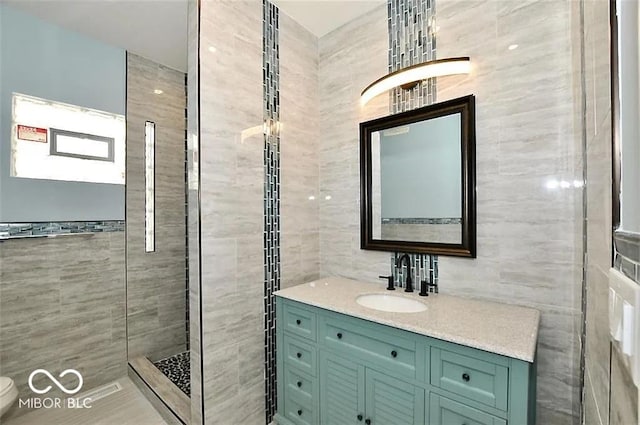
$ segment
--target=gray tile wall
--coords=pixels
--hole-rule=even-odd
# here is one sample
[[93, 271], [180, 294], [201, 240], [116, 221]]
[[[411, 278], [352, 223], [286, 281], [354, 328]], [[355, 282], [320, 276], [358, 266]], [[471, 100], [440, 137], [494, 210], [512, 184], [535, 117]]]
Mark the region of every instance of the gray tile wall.
[[[582, 175], [580, 130], [572, 120], [577, 114], [573, 88], [579, 69], [573, 61], [572, 34], [579, 29], [571, 14], [571, 2], [526, 1], [467, 1], [437, 0], [437, 49], [439, 58], [469, 55], [475, 67], [472, 75], [438, 78], [438, 101], [474, 93], [477, 97], [478, 256], [475, 260], [439, 257], [440, 290], [445, 292], [531, 306], [540, 309], [543, 315], [539, 349], [538, 422], [556, 424], [573, 423], [580, 414], [580, 325], [582, 266], [582, 194], [580, 189], [548, 190], [545, 183], [551, 178], [580, 180]], [[332, 193], [332, 202], [320, 208], [321, 275], [339, 275], [374, 282], [389, 270], [389, 254], [359, 250], [359, 215], [358, 122], [388, 114], [389, 98], [381, 95], [363, 108], [358, 105], [360, 90], [388, 71], [387, 9], [382, 7], [320, 38], [320, 127], [324, 130], [320, 150], [320, 186], [322, 192]], [[512, 43], [520, 46], [514, 50], [507, 49]]]
[[[186, 123], [185, 118], [186, 99], [184, 74], [136, 55], [129, 53], [127, 57], [127, 174], [126, 205], [127, 247], [127, 303], [128, 353], [130, 359], [140, 356], [145, 356], [154, 361], [185, 351], [187, 336], [185, 330], [186, 304], [186, 247], [185, 186], [184, 182], [185, 166], [184, 160]], [[147, 120], [155, 122], [156, 126], [155, 164], [156, 168], [155, 191], [155, 252], [145, 253], [145, 176], [144, 148], [145, 138], [144, 127]], [[160, 95], [153, 93], [156, 88], [163, 91]]]
[[580, 22], [573, 9], [574, 1], [482, 1], [478, 2], [439, 0], [437, 4], [438, 57], [471, 56], [473, 72], [469, 77], [446, 77], [438, 79], [438, 97], [440, 101], [471, 93], [476, 94], [477, 165], [477, 209], [478, 259], [470, 261], [448, 257], [440, 257], [440, 290], [535, 307], [542, 312], [538, 349], [538, 422], [560, 424], [579, 422], [580, 410], [580, 348], [583, 250], [583, 198], [580, 184], [567, 189], [549, 189], [546, 184], [554, 179], [580, 183], [583, 177], [581, 121], [575, 122], [582, 113], [577, 89], [580, 79], [579, 44], [573, 43], [580, 30]]
[[609, 425], [610, 363], [610, 348], [608, 322], [608, 272], [612, 263], [611, 172], [611, 109], [609, 47], [608, 31], [609, 23], [609, 4], [603, 1], [585, 0], [583, 4], [584, 26], [582, 42], [584, 49], [584, 67], [586, 115], [586, 159], [587, 177], [586, 181], [587, 227], [586, 310], [584, 392], [584, 417], [586, 425]]
[[378, 279], [378, 275], [388, 275], [390, 267], [390, 253], [360, 250], [360, 195], [359, 144], [358, 123], [389, 114], [389, 97], [384, 95], [374, 98], [364, 107], [360, 106], [359, 100], [362, 89], [375, 80], [388, 72], [388, 38], [387, 5], [381, 6], [319, 39], [319, 85], [320, 133], [319, 152], [321, 197], [330, 196], [330, 201], [320, 203], [320, 276], [343, 276], [370, 282], [383, 282]]
[[325, 197], [329, 194], [319, 193], [319, 142], [318, 39], [290, 17], [281, 11], [280, 16], [280, 93], [281, 105], [280, 117], [282, 124], [280, 132], [281, 166], [281, 286], [285, 288], [319, 278], [319, 216], [320, 206], [332, 202]]
[[264, 194], [263, 119], [263, 9], [260, 1], [202, 1], [201, 6], [200, 35], [200, 125], [201, 263], [202, 341], [204, 420], [204, 424], [259, 424], [265, 421], [264, 317], [263, 198]]
[[[84, 377], [84, 390], [105, 384], [126, 375], [124, 231], [48, 238], [12, 240], [0, 243], [0, 349], [0, 376], [12, 377], [22, 398], [35, 396], [28, 388], [28, 376], [35, 369], [44, 368], [56, 376], [67, 368], [77, 369]], [[54, 387], [47, 397], [62, 397], [67, 396]], [[26, 409], [13, 409], [9, 417], [25, 413]], [[75, 380], [64, 384], [74, 386]]]
[[612, 425], [634, 425], [638, 423], [639, 415], [639, 405], [638, 400], [639, 394], [638, 389], [633, 382], [627, 367], [622, 360], [622, 356], [615, 348], [612, 353], [611, 370], [611, 389], [610, 412], [609, 423]]
[[[322, 199], [318, 192], [317, 117], [317, 39], [289, 17], [278, 13], [278, 33], [263, 33], [263, 29], [274, 29], [276, 9], [268, 3], [266, 13], [259, 2], [205, 2], [201, 4], [200, 68], [201, 72], [200, 102], [202, 118], [200, 146], [201, 198], [202, 292], [205, 423], [257, 423], [269, 420], [275, 405], [275, 369], [270, 361], [269, 331], [272, 325], [272, 290], [315, 279], [319, 276], [319, 204]], [[264, 140], [263, 127], [264, 120], [272, 120], [271, 130], [280, 130]], [[263, 68], [267, 63], [268, 79], [263, 87]], [[263, 45], [263, 36], [267, 37], [267, 44]]]
[[[438, 80], [440, 100], [475, 92], [478, 97], [479, 256], [477, 260], [441, 258], [441, 287], [444, 291], [533, 306], [543, 311], [539, 351], [539, 419], [545, 423], [574, 423], [579, 411], [579, 353], [582, 240], [582, 190], [547, 190], [548, 178], [581, 180], [582, 167], [578, 115], [579, 68], [575, 39], [580, 37], [574, 2], [461, 2], [442, 0], [438, 1], [438, 49], [440, 57], [471, 55], [475, 68], [471, 77], [448, 77]], [[241, 307], [262, 299], [262, 254], [251, 249], [261, 245], [262, 187], [254, 187], [248, 182], [259, 181], [263, 169], [260, 135], [242, 139], [242, 130], [261, 125], [261, 48], [261, 9], [251, 2], [204, 2], [203, 36], [200, 51], [203, 57], [203, 116], [209, 117], [202, 130], [203, 224], [203, 272], [205, 395], [208, 405], [207, 424], [223, 418], [259, 418], [264, 414], [261, 361], [247, 362], [252, 355], [239, 349], [253, 338], [260, 347], [260, 320]], [[319, 196], [313, 194], [314, 174], [306, 175], [298, 192], [287, 184], [287, 170], [297, 177], [295, 167], [286, 167], [287, 131], [301, 139], [310, 135], [292, 114], [290, 127], [282, 114], [282, 180], [283, 285], [300, 281], [292, 277], [304, 261], [290, 260], [286, 250], [299, 246], [294, 235], [287, 241], [287, 219], [295, 236], [297, 216], [316, 213], [311, 203], [296, 215], [294, 198], [307, 193], [315, 198], [319, 212], [319, 259], [321, 275], [341, 275], [375, 282], [389, 267], [389, 254], [359, 250], [359, 208], [357, 122], [388, 114], [389, 97], [381, 96], [362, 108], [357, 105], [361, 88], [388, 71], [387, 13], [383, 6], [319, 39], [318, 66], [319, 124], [323, 137], [298, 152], [313, 167], [314, 148], [319, 158]], [[308, 261], [313, 260], [313, 228], [306, 229], [300, 224], [301, 245], [310, 240]], [[224, 338], [242, 322], [249, 325], [237, 339]], [[289, 63], [282, 58], [282, 102], [289, 87], [284, 76]], [[241, 112], [231, 117], [225, 113], [225, 102], [231, 102]], [[290, 214], [285, 212], [288, 186], [292, 188]], [[282, 30], [282, 56], [287, 52], [287, 31]], [[230, 22], [242, 31], [228, 40]], [[292, 63], [290, 77], [305, 74]], [[520, 46], [513, 51], [506, 48], [513, 43]], [[249, 409], [233, 409], [248, 402]], [[314, 82], [300, 84], [306, 91]], [[290, 160], [296, 161], [292, 143]], [[312, 92], [295, 100], [312, 98]], [[242, 158], [243, 167], [232, 165]], [[312, 57], [304, 65], [312, 67]], [[593, 237], [606, 238], [594, 231]], [[225, 211], [236, 213], [232, 218]]]

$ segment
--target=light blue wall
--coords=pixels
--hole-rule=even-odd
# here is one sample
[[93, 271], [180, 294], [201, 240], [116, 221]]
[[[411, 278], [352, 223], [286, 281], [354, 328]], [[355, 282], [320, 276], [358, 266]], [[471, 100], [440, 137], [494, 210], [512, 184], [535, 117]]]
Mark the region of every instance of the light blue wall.
[[0, 4], [0, 222], [124, 220], [124, 186], [119, 185], [41, 180], [10, 177], [11, 127], [11, 94], [15, 92], [47, 99], [124, 115], [126, 102], [126, 52], [122, 49], [113, 47], [45, 22], [4, 5]]
[[381, 136], [381, 174], [382, 218], [430, 218], [461, 217], [461, 126], [460, 113], [410, 125], [410, 131], [404, 134], [387, 135], [383, 132]]

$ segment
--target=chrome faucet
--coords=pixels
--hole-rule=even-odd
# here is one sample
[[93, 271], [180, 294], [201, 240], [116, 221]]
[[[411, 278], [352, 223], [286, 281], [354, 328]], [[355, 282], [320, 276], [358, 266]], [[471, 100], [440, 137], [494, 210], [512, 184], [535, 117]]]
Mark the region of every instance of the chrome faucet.
[[396, 267], [401, 269], [403, 262], [406, 257], [407, 272], [406, 283], [406, 287], [405, 292], [413, 292], [412, 280], [411, 275], [412, 275], [412, 271], [411, 260], [409, 255], [405, 253], [400, 257], [398, 259], [396, 263]]

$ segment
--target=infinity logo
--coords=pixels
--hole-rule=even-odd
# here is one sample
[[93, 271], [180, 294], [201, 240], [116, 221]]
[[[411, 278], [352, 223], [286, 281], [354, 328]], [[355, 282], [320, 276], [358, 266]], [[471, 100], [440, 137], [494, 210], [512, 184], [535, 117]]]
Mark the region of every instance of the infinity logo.
[[83, 379], [81, 374], [77, 370], [71, 369], [64, 370], [59, 376], [60, 379], [69, 374], [73, 374], [78, 378], [79, 382], [77, 387], [70, 390], [63, 386], [51, 373], [46, 370], [42, 369], [35, 369], [29, 376], [28, 380], [28, 384], [31, 389], [34, 393], [40, 394], [44, 394], [48, 392], [52, 389], [51, 385], [47, 386], [44, 390], [40, 390], [34, 387], [33, 382], [34, 377], [39, 374], [43, 374], [47, 376], [60, 390], [67, 394], [74, 394], [78, 392], [82, 387], [83, 383]]

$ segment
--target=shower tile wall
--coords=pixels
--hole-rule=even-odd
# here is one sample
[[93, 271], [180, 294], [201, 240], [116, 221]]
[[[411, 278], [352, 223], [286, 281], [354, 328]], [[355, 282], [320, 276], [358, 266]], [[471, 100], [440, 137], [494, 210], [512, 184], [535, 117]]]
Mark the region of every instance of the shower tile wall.
[[[48, 238], [12, 240], [0, 243], [0, 357], [0, 376], [10, 376], [16, 384], [21, 397], [34, 397], [27, 384], [29, 374], [35, 369], [45, 368], [55, 375], [69, 368], [77, 369], [83, 376], [85, 390], [102, 385], [126, 375], [124, 231]], [[67, 396], [55, 387], [46, 397], [61, 397]], [[12, 409], [8, 417], [25, 413], [28, 409]], [[68, 387], [76, 385], [73, 379], [61, 381]], [[48, 382], [45, 376], [39, 386], [46, 386]]]
[[[266, 405], [274, 406], [275, 392], [265, 390], [265, 378], [275, 374], [275, 368], [265, 369], [265, 344], [269, 342], [270, 333], [265, 334], [265, 312], [272, 303], [264, 296], [279, 285], [288, 286], [317, 278], [319, 274], [318, 209], [324, 197], [318, 195], [317, 116], [317, 39], [289, 17], [279, 13], [278, 43], [263, 46], [263, 10], [261, 2], [206, 2], [201, 3], [200, 78], [200, 103], [202, 120], [200, 141], [202, 290], [205, 423], [265, 423]], [[279, 46], [279, 68], [271, 68], [274, 56], [268, 55], [270, 70], [277, 72], [279, 84], [269, 88], [279, 88], [279, 113], [269, 127], [280, 131], [280, 274], [280, 282], [269, 279], [269, 288], [265, 286], [265, 253], [263, 246], [276, 248], [277, 239], [263, 240], [265, 214], [277, 214], [277, 209], [264, 209], [265, 184], [271, 175], [271, 167], [265, 168], [263, 124], [265, 117], [263, 107], [263, 47], [268, 51]], [[268, 379], [267, 389], [276, 381]]]
[[202, 1], [201, 6], [200, 37], [200, 126], [201, 264], [202, 340], [204, 424], [259, 424], [265, 422], [264, 293], [263, 235], [264, 160], [263, 155], [263, 16], [262, 1]]
[[[572, 34], [580, 29], [570, 14], [571, 2], [530, 1], [526, 2], [437, 0], [436, 9], [438, 58], [470, 55], [474, 68], [473, 75], [438, 78], [438, 101], [474, 93], [477, 104], [478, 258], [474, 260], [439, 257], [441, 292], [478, 297], [539, 308], [543, 313], [539, 350], [538, 412], [540, 423], [571, 424], [579, 414], [579, 351], [582, 248], [582, 198], [580, 189], [548, 190], [545, 183], [551, 179], [574, 181], [582, 178], [580, 128], [575, 122], [574, 84], [580, 70], [572, 55]], [[382, 7], [353, 21], [320, 39], [320, 127], [323, 131], [320, 147], [320, 195], [331, 194], [332, 200], [320, 207], [321, 276], [338, 275], [374, 282], [389, 271], [389, 254], [359, 250], [359, 209], [358, 122], [388, 114], [389, 97], [381, 96], [363, 108], [357, 103], [361, 89], [386, 73], [388, 64], [387, 9]], [[510, 44], [519, 44], [518, 49], [508, 50]]]
[[[185, 239], [186, 229], [184, 172], [185, 128], [185, 113], [186, 103], [184, 74], [131, 53], [127, 54], [127, 188], [126, 192], [127, 260], [127, 288], [128, 354], [130, 359], [143, 355], [154, 361], [185, 351], [187, 335], [185, 331], [186, 301], [185, 293], [186, 253]], [[155, 169], [155, 252], [145, 253], [145, 124], [147, 120], [156, 123]], [[161, 90], [162, 94], [155, 94], [153, 90]]]

